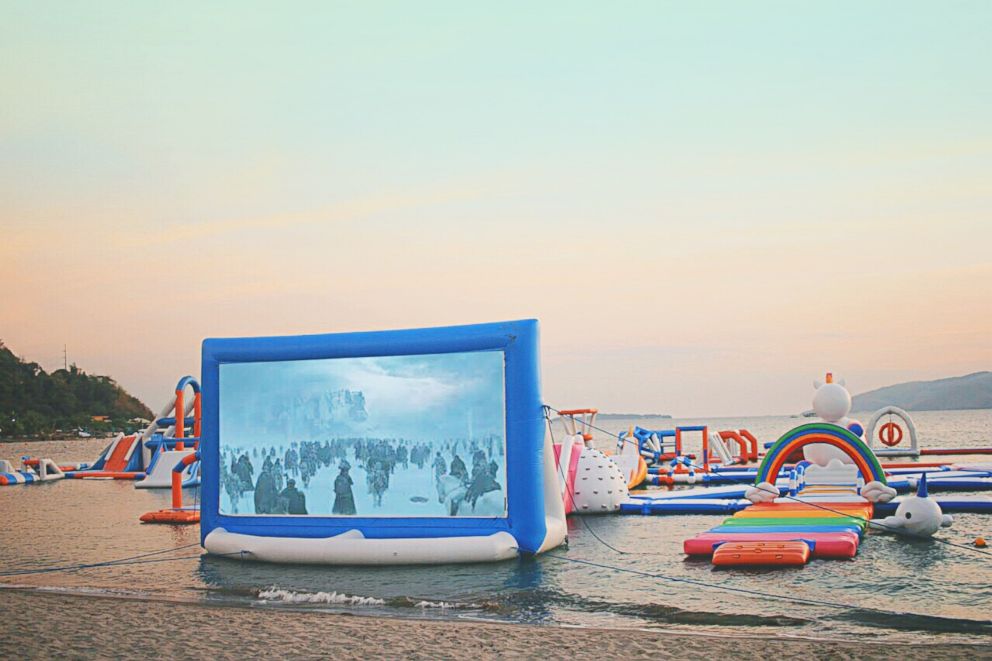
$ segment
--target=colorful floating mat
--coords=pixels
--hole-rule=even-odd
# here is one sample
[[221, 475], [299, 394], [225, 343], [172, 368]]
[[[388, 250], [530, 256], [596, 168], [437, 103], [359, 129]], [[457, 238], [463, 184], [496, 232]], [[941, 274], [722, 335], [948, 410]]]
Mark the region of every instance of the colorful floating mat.
[[718, 526], [684, 542], [684, 552], [689, 555], [711, 556], [714, 564], [720, 566], [786, 566], [803, 565], [811, 558], [853, 558], [857, 553], [859, 542], [873, 513], [873, 505], [857, 494], [856, 487], [817, 485], [801, 490], [796, 497], [751, 505], [725, 520]]

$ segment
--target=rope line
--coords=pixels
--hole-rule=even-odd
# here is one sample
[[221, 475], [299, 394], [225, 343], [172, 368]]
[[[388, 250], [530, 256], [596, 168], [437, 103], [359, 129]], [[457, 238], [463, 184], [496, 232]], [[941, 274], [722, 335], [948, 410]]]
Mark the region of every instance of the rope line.
[[50, 566], [39, 569], [8, 570], [0, 573], [0, 576], [9, 576], [59, 571], [67, 571], [79, 568], [84, 568], [100, 566], [108, 566], [119, 564], [163, 554], [187, 549], [195, 546], [199, 546], [199, 543], [193, 543], [180, 546], [163, 549], [127, 557], [95, 563], [88, 565], [58, 565]]
[[[621, 437], [615, 433], [594, 425], [588, 422], [584, 422], [585, 425], [592, 429], [594, 429], [625, 443], [629, 443], [633, 445], [639, 445], [628, 437]], [[551, 411], [555, 413], [560, 417], [564, 417], [561, 411], [549, 405], [545, 404], [544, 407], [547, 411]]]
[[[867, 523], [871, 526], [884, 529], [890, 532], [904, 536], [908, 536], [901, 529], [886, 525], [877, 520], [867, 519], [859, 515], [846, 513], [838, 510], [833, 509], [824, 505], [801, 499], [788, 494], [784, 496], [780, 495], [778, 497], [788, 499], [806, 505], [846, 517], [856, 519]], [[976, 553], [989, 560], [990, 554], [978, 548], [954, 542], [937, 537], [930, 537], [932, 540]], [[780, 493], [777, 489], [774, 491], [756, 484], [754, 487], [767, 493]]]
[[[925, 618], [931, 616], [913, 612], [888, 610], [869, 606], [865, 606], [771, 593], [734, 586], [710, 583], [687, 578], [669, 576], [662, 574], [604, 564], [576, 558], [571, 558], [553, 553], [545, 553], [549, 557], [568, 562], [604, 569], [672, 582], [688, 584], [699, 587], [754, 596], [764, 599], [772, 599], [789, 602], [821, 606], [839, 609], [872, 612], [888, 616], [897, 615]], [[992, 624], [992, 621], [980, 620], [968, 620], [980, 624]]]
[[[199, 545], [199, 543], [193, 544], [117, 560], [83, 564], [48, 567], [36, 569], [0, 572], [0, 577], [18, 576], [68, 571], [74, 571], [93, 568], [112, 567], [165, 562], [202, 558], [206, 555], [200, 554], [163, 558], [149, 558], [149, 556], [180, 550]], [[250, 551], [239, 551], [220, 554], [209, 554], [223, 557], [228, 556], [238, 556], [242, 558]]]
[[[843, 512], [787, 494], [782, 496], [778, 490], [773, 491], [755, 484], [754, 487], [768, 493], [776, 493], [779, 497], [788, 499], [806, 505], [824, 510], [832, 513], [866, 522], [870, 525], [901, 535], [906, 536], [900, 529], [853, 514]], [[956, 548], [962, 549], [979, 555], [988, 560], [992, 557], [992, 553], [975, 547], [936, 537], [931, 537], [934, 541]], [[622, 438], [617, 434], [601, 428], [589, 425], [591, 427], [621, 441], [629, 442], [626, 438]], [[546, 416], [549, 421], [550, 430], [550, 418], [546, 411], [552, 411], [561, 416], [561, 412], [553, 407], [545, 404]], [[705, 471], [705, 467], [701, 466], [687, 459], [687, 463], [696, 469]]]
[[[634, 552], [622, 550], [608, 543], [594, 531], [583, 514], [578, 513], [574, 499], [574, 494], [567, 488], [567, 475], [562, 472], [568, 469], [563, 467], [560, 461], [558, 461], [558, 475], [562, 478], [562, 484], [566, 485], [564, 490], [568, 497], [572, 505], [574, 517], [579, 519], [591, 535], [603, 545], [615, 552], [621, 555], [650, 555], [646, 552]], [[555, 443], [552, 421], [550, 415], [551, 407], [545, 405], [545, 417], [548, 424], [548, 429], [553, 446]]]
[[[847, 610], [857, 610], [877, 613], [889, 616], [894, 615], [906, 615], [916, 617], [926, 617], [917, 613], [893, 611], [871, 607], [770, 593], [723, 584], [715, 584], [687, 578], [675, 577], [628, 568], [614, 566], [576, 558], [571, 558], [553, 553], [544, 554], [557, 560], [677, 583], [681, 583], [714, 590], [736, 593], [768, 599]], [[631, 554], [608, 543], [593, 531], [582, 515], [578, 517], [590, 533], [600, 544], [621, 555]], [[561, 412], [545, 404], [545, 415], [553, 445], [555, 441], [550, 413], [552, 410], [560, 416]], [[841, 515], [847, 516], [847, 514], [821, 505], [786, 496], [788, 498]], [[987, 558], [988, 554], [978, 549], [961, 545], [937, 538], [933, 538], [949, 545], [977, 552]], [[612, 432], [590, 425], [589, 426], [617, 439], [627, 441]], [[757, 487], [767, 492], [767, 488]], [[866, 521], [863, 517], [853, 517]], [[877, 524], [885, 528], [889, 528], [883, 524]], [[775, 493], [780, 494], [776, 488]]]

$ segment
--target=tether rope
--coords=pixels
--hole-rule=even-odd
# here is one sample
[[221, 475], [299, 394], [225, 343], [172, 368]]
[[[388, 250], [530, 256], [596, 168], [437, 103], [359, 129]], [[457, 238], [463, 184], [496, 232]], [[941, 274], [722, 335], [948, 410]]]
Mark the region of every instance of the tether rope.
[[[854, 611], [862, 611], [882, 614], [887, 616], [898, 615], [924, 618], [929, 616], [918, 613], [897, 611], [865, 606], [771, 593], [723, 584], [718, 584], [686, 578], [670, 576], [576, 558], [572, 558], [553, 553], [545, 553], [546, 556], [562, 561], [671, 582], [681, 583], [714, 590], [737, 593], [761, 598]], [[600, 544], [621, 555], [647, 555], [647, 553], [632, 553], [618, 548], [602, 539], [589, 525], [583, 516], [579, 516], [585, 527]], [[555, 443], [550, 412], [554, 412], [561, 416], [560, 411], [545, 404], [545, 417], [547, 421], [552, 443]], [[787, 496], [801, 503], [806, 504], [845, 516], [849, 514]], [[611, 432], [586, 423], [591, 428], [596, 429], [620, 440], [626, 440]], [[986, 555], [988, 554], [980, 550], [937, 539], [940, 541]], [[972, 620], [967, 621], [985, 625], [992, 625], [992, 621]], [[851, 516], [868, 522], [864, 517]]]
[[[874, 520], [864, 518], [855, 514], [851, 514], [830, 508], [824, 505], [811, 502], [788, 494], [782, 495], [776, 488], [774, 492], [778, 497], [787, 499], [842, 516], [865, 522], [872, 526], [905, 536], [901, 530]], [[992, 558], [992, 554], [979, 548], [954, 542], [937, 537], [930, 537], [930, 539], [949, 546], [978, 554], [987, 560]], [[590, 425], [589, 426], [620, 441], [629, 442], [626, 438], [621, 438], [618, 434]], [[706, 471], [705, 467], [696, 464], [690, 460], [686, 459], [687, 463], [698, 470]], [[553, 407], [545, 405], [546, 411], [552, 411], [561, 416], [561, 412]], [[753, 485], [758, 489], [767, 493], [773, 493], [773, 491], [759, 485]]]

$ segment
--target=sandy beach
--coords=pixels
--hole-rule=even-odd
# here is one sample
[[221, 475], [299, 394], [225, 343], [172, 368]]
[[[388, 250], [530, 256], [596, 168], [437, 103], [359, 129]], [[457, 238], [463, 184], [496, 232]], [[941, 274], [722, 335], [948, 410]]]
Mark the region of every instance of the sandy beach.
[[810, 659], [887, 658], [903, 656], [953, 658], [989, 658], [992, 648], [981, 645], [895, 645], [873, 646], [868, 642], [756, 637], [703, 637], [663, 631], [640, 631], [371, 617], [269, 609], [220, 607], [163, 601], [151, 601], [6, 589], [2, 592], [4, 603], [0, 620], [0, 645], [27, 658], [62, 656], [72, 658], [204, 658], [237, 658], [262, 656], [306, 658], [365, 658], [386, 654], [396, 658], [428, 659], [443, 658], [536, 658], [563, 659], [724, 657], [738, 659], [798, 658]]

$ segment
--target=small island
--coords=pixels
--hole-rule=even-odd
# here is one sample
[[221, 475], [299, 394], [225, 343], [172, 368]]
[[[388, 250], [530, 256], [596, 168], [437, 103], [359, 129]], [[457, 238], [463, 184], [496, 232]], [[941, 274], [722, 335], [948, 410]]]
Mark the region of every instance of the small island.
[[600, 413], [597, 417], [601, 420], [616, 420], [621, 419], [628, 420], [633, 419], [637, 420], [644, 419], [670, 419], [673, 417], [669, 414], [651, 413]]

